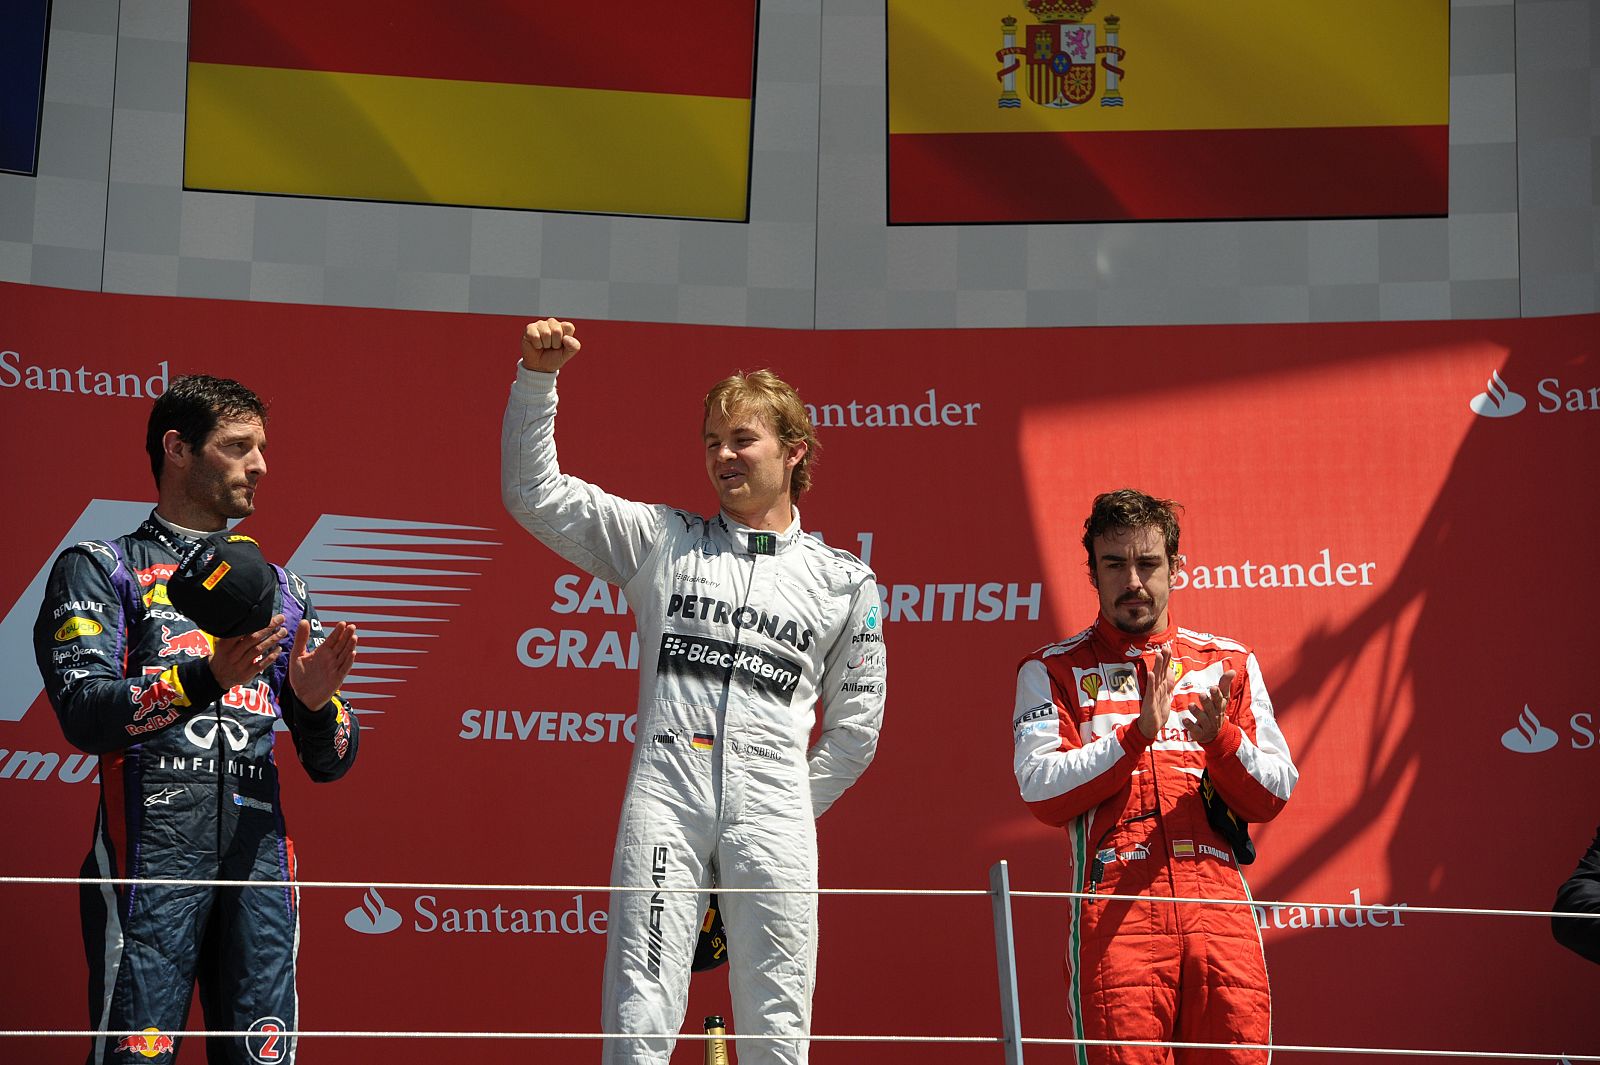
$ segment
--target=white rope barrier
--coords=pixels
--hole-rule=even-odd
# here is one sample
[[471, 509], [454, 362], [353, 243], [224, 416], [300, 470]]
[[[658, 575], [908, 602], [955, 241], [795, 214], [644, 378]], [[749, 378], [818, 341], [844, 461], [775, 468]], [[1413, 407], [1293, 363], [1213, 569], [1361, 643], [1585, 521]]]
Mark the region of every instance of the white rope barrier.
[[[601, 1040], [676, 1040], [682, 1042], [703, 1042], [711, 1040], [829, 1043], [868, 1043], [1002, 1045], [1004, 1038], [993, 1036], [949, 1036], [890, 1034], [760, 1034], [640, 1033], [424, 1031], [296, 1030], [273, 1033], [282, 1038], [331, 1039], [539, 1040], [560, 1041]], [[1024, 1037], [1022, 1044], [1045, 1046], [1117, 1046], [1228, 1051], [1261, 1050], [1276, 1053], [1320, 1053], [1441, 1058], [1496, 1059], [1539, 1061], [1600, 1062], [1600, 1055], [1438, 1049], [1329, 1046], [1292, 1044], [1221, 1043]], [[85, 1038], [143, 1036], [144, 1031], [44, 1030], [0, 1030], [0, 1037]], [[260, 1031], [234, 1030], [174, 1030], [160, 1033], [174, 1038], [187, 1037], [249, 1038], [261, 1036]]]
[[1241, 1050], [1264, 1050], [1276, 1053], [1317, 1053], [1397, 1056], [1580, 1062], [1600, 1061], [1600, 1055], [1584, 1055], [1560, 1053], [1540, 1053], [1407, 1048], [1387, 1048], [1245, 1043], [1230, 1044], [1120, 1040], [1056, 1039], [1023, 1037], [1021, 1042], [1026, 1045], [1071, 1046], [1115, 1046], [1236, 1051]]
[[[415, 1031], [286, 1031], [272, 1033], [282, 1038], [391, 1038], [457, 1040], [474, 1039], [523, 1040], [672, 1040], [683, 1042], [719, 1040], [736, 1041], [945, 1043], [997, 1045], [1001, 1037], [987, 1036], [752, 1034], [648, 1033], [527, 1032]], [[0, 1036], [96, 1038], [145, 1035], [144, 1031], [87, 1031], [68, 1030], [0, 1031]], [[230, 1031], [214, 1030], [164, 1031], [160, 1034], [175, 1037], [260, 1038], [261, 1031]]]
[[1256, 899], [1223, 899], [1137, 895], [1111, 895], [1100, 893], [1025, 891], [1011, 891], [1011, 898], [1052, 898], [1094, 900], [1138, 900], [1226, 906], [1251, 906], [1272, 909], [1297, 908], [1346, 910], [1404, 914], [1434, 914], [1578, 918], [1582, 920], [1600, 919], [1600, 914], [1574, 913], [1560, 911], [1428, 906], [1405, 904], [1368, 904], [1354, 905], [1348, 902], [1323, 902], [1271, 901]]
[[[734, 887], [631, 886], [510, 883], [438, 883], [430, 882], [226, 880], [194, 879], [0, 876], [0, 885], [86, 885], [281, 888], [286, 886], [356, 890], [406, 890], [553, 893], [698, 893], [710, 891], [719, 894], [806, 894], [847, 896], [954, 897], [990, 897], [990, 891], [978, 889], [925, 889]], [[1572, 918], [1578, 920], [1600, 920], [1600, 914], [1572, 913], [1549, 910], [1426, 906], [1407, 904], [1352, 904], [1348, 902], [1320, 902], [1129, 895], [1081, 892], [1011, 890], [1010, 898], [1117, 900], [1225, 906], [1251, 906], [1269, 909], [1329, 909], [1383, 913]]]
[[275, 888], [281, 887], [398, 890], [541, 892], [560, 893], [600, 892], [639, 892], [745, 894], [892, 895], [909, 896], [964, 896], [987, 897], [990, 892], [979, 889], [935, 889], [797, 888], [771, 887], [741, 888], [715, 886], [707, 887], [476, 883], [385, 882], [381, 881], [236, 880], [197, 879], [42, 877], [0, 876], [0, 884], [48, 885], [52, 884], [197, 886]]
[[[1600, 919], [1600, 914], [1572, 914], [1556, 911], [1495, 908], [1332, 903], [1103, 894], [1088, 892], [1011, 891], [1003, 880], [990, 889], [756, 888], [413, 882], [233, 880], [0, 876], [0, 885], [84, 885], [276, 888], [292, 887], [358, 890], [560, 893], [662, 892], [675, 893], [852, 895], [857, 896], [988, 897], [998, 906], [1012, 898], [1110, 900], [1250, 907], [1354, 910], [1375, 913]], [[339, 1039], [527, 1040], [570, 1041], [628, 1039], [703, 1042], [711, 1039], [829, 1043], [1000, 1045], [1020, 1060], [1021, 1046], [1101, 1047], [1126, 1046], [1194, 1050], [1255, 1050], [1291, 1054], [1361, 1054], [1374, 1056], [1600, 1063], [1600, 1055], [1413, 1048], [1223, 1043], [1023, 1037], [1006, 1022], [1009, 1034], [998, 1036], [948, 1036], [893, 1034], [815, 1035], [784, 1034], [614, 1033], [558, 1032], [297, 1030], [272, 1033], [280, 1038]], [[118, 1038], [147, 1036], [145, 1031], [16, 1029], [0, 1031], [0, 1038]], [[159, 1033], [170, 1038], [254, 1038], [261, 1032], [186, 1030]]]

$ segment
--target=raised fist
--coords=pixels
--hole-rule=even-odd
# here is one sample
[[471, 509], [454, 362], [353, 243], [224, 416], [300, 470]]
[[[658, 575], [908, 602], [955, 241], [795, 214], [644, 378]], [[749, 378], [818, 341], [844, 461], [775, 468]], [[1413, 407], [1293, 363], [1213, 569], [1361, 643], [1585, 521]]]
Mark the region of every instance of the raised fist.
[[522, 339], [522, 364], [530, 370], [554, 373], [581, 350], [581, 344], [575, 336], [575, 326], [570, 322], [562, 322], [553, 317], [529, 323], [526, 327]]

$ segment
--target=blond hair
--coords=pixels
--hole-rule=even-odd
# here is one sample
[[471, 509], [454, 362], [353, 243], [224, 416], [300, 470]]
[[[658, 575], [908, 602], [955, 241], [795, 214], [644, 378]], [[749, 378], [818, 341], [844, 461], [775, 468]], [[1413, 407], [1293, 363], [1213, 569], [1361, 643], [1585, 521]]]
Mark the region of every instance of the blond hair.
[[740, 415], [754, 415], [772, 426], [781, 443], [786, 449], [800, 443], [806, 444], [806, 450], [792, 471], [791, 498], [796, 502], [811, 485], [810, 467], [820, 447], [807, 411], [795, 389], [769, 370], [760, 370], [736, 373], [714, 385], [705, 397], [703, 425], [714, 410], [728, 420]]

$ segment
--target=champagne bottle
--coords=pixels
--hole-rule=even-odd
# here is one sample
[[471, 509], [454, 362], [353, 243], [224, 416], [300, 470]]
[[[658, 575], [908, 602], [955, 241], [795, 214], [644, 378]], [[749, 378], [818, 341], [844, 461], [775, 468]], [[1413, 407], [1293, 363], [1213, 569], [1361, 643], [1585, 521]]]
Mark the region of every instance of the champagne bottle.
[[716, 1037], [705, 1040], [704, 1065], [730, 1065], [727, 1043], [722, 1037], [726, 1034], [723, 1018], [718, 1014], [705, 1017], [704, 1024], [705, 1035]]

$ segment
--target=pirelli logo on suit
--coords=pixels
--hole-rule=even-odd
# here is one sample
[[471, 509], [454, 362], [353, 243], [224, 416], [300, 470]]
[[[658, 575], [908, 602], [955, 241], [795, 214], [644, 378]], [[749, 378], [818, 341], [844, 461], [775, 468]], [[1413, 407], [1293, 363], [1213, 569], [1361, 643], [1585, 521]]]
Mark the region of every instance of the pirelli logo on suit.
[[1045, 730], [1056, 727], [1058, 712], [1053, 703], [1043, 703], [1028, 710], [1014, 719], [1014, 736], [1019, 740], [1025, 733]]

